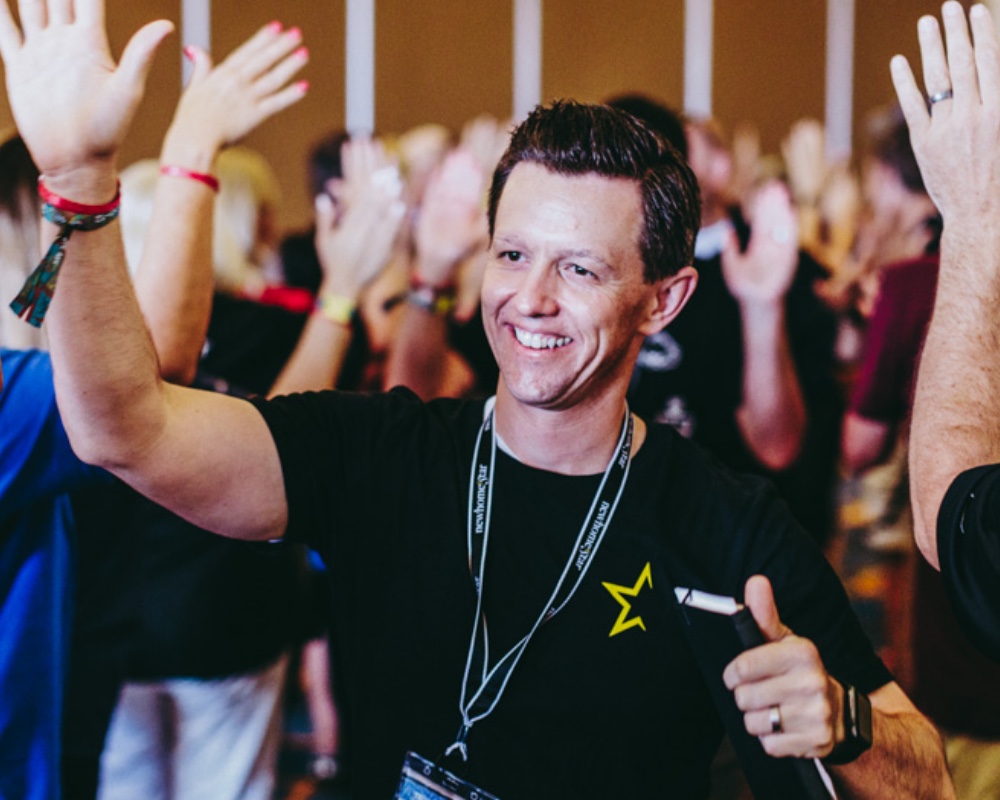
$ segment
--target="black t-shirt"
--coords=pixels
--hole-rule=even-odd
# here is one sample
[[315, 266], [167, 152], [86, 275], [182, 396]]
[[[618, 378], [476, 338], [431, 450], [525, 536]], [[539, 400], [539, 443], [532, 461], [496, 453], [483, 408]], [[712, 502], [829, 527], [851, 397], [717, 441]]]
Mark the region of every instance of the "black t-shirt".
[[974, 643], [994, 660], [1000, 661], [1000, 464], [974, 468], [963, 473], [953, 481], [941, 505], [937, 525], [937, 542], [942, 578], [954, 611], [965, 632]]
[[686, 308], [667, 328], [646, 340], [638, 359], [628, 396], [632, 409], [646, 420], [668, 424], [708, 449], [730, 468], [768, 477], [788, 504], [799, 522], [820, 542], [828, 536], [833, 518], [833, 487], [842, 401], [834, 377], [835, 316], [817, 299], [812, 284], [824, 275], [822, 267], [803, 254], [784, 303], [791, 351], [807, 410], [807, 430], [801, 453], [792, 466], [778, 473], [764, 467], [745, 444], [735, 416], [743, 400], [743, 338], [739, 305], [724, 281], [720, 257], [695, 262], [700, 281]]
[[[459, 773], [505, 800], [538, 797], [705, 797], [709, 766], [721, 736], [721, 724], [672, 610], [668, 573], [676, 583], [741, 598], [746, 577], [762, 571], [776, 584], [779, 609], [790, 628], [816, 641], [831, 672], [869, 692], [892, 679], [865, 640], [835, 574], [763, 481], [736, 477], [665, 426], [653, 426], [633, 465], [618, 511], [581, 587], [566, 608], [539, 630], [517, 667], [495, 712], [473, 728], [468, 738], [470, 761]], [[465, 535], [472, 453], [484, 403], [441, 400], [423, 405], [407, 391], [375, 396], [316, 393], [256, 402], [271, 430], [282, 462], [289, 506], [288, 538], [307, 541], [321, 553], [333, 574], [333, 636], [354, 744], [355, 797], [391, 797], [406, 749], [436, 759], [460, 727], [458, 700], [475, 606]], [[527, 631], [564, 567], [600, 476], [570, 477], [532, 469], [501, 453], [498, 458], [484, 598], [493, 658]], [[611, 636], [622, 611], [637, 623]], [[641, 580], [648, 564], [652, 587]], [[609, 587], [629, 602], [626, 610]]]

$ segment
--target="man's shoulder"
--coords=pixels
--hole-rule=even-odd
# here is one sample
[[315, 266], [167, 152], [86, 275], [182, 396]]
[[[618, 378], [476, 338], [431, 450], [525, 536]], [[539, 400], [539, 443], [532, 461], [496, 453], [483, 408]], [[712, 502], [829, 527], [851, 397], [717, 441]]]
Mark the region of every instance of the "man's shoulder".
[[[650, 457], [655, 466], [644, 478], [644, 490], [658, 492], [658, 504], [664, 511], [664, 532], [678, 572], [677, 580], [717, 593], [741, 593], [745, 579], [776, 559], [781, 561], [808, 546], [808, 538], [768, 479], [732, 470], [699, 445], [681, 436], [668, 426], [652, 424], [649, 431]], [[779, 554], [784, 547], [787, 555]]]
[[937, 523], [937, 545], [942, 578], [956, 615], [966, 635], [984, 652], [1000, 663], [1000, 521], [1000, 463], [975, 467], [956, 476], [948, 489], [940, 507]]
[[663, 491], [667, 492], [678, 512], [688, 510], [698, 513], [710, 513], [723, 516], [737, 514], [749, 506], [774, 500], [777, 496], [772, 484], [766, 478], [733, 470], [697, 442], [683, 436], [670, 424], [649, 424], [647, 441], [657, 457], [657, 480], [663, 481]]
[[443, 398], [424, 401], [406, 387], [396, 387], [387, 392], [367, 393], [332, 390], [294, 394], [270, 399], [256, 398], [250, 400], [264, 417], [277, 440], [289, 435], [322, 436], [335, 433], [371, 447], [383, 442], [428, 442], [443, 436], [465, 438], [482, 424], [484, 401]]

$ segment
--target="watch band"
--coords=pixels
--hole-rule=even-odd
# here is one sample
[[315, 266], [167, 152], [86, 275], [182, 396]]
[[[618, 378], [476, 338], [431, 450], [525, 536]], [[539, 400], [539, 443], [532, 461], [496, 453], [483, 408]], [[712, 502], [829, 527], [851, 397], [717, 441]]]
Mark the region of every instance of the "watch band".
[[851, 763], [872, 746], [872, 719], [871, 704], [869, 698], [852, 685], [844, 686], [843, 723], [845, 739], [837, 744], [828, 756], [823, 759], [825, 763], [835, 765]]
[[444, 317], [448, 317], [455, 305], [455, 291], [449, 288], [439, 289], [424, 285], [412, 287], [406, 294], [405, 298], [407, 302], [429, 313]]

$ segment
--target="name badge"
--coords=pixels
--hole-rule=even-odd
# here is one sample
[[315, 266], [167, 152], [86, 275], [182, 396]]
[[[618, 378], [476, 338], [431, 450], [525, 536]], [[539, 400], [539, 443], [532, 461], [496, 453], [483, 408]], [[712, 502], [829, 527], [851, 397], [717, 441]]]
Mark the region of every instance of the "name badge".
[[400, 782], [394, 800], [500, 800], [496, 796], [477, 787], [457, 777], [450, 772], [413, 752], [408, 752], [405, 757]]

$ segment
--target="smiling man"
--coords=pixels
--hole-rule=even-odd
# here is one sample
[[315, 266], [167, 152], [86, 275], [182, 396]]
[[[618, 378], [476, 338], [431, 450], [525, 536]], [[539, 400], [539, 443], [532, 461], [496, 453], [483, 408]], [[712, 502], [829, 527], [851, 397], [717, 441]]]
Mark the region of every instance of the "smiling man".
[[[695, 287], [690, 262], [699, 206], [694, 177], [674, 151], [632, 117], [606, 107], [559, 103], [537, 110], [519, 127], [494, 176], [490, 199], [491, 248], [483, 293], [484, 322], [502, 372], [494, 402], [420, 401], [404, 390], [368, 397], [327, 392], [248, 402], [169, 385], [158, 378], [156, 360], [128, 281], [116, 223], [71, 238], [49, 327], [59, 404], [73, 444], [83, 459], [101, 465], [197, 525], [234, 538], [304, 540], [320, 551], [334, 575], [334, 630], [352, 730], [356, 798], [385, 798], [403, 780], [446, 783], [437, 796], [702, 798], [722, 727], [698, 663], [687, 646], [671, 583], [745, 598], [768, 642], [737, 657], [721, 676], [743, 710], [746, 729], [774, 756], [825, 757], [845, 797], [950, 796], [937, 735], [903, 695], [865, 640], [832, 571], [764, 482], [733, 476], [668, 428], [646, 425], [627, 410], [625, 391], [642, 339], [671, 322]], [[101, 205], [115, 194], [115, 157], [139, 98], [145, 71], [168, 26], [155, 22], [135, 35], [116, 70], [107, 52], [100, 0], [22, 2], [23, 34], [0, 4], [0, 41], [12, 109], [50, 193], [80, 206]], [[468, 784], [460, 791], [417, 752], [458, 773]], [[852, 724], [869, 697], [871, 730]]]

